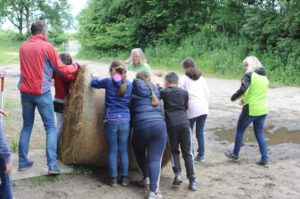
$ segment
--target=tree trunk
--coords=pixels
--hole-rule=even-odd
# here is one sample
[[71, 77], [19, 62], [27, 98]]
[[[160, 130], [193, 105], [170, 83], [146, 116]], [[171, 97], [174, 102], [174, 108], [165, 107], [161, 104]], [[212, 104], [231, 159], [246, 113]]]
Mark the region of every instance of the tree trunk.
[[31, 34], [30, 27], [30, 11], [29, 7], [26, 7], [25, 11], [26, 19], [26, 26], [27, 34], [30, 35]]

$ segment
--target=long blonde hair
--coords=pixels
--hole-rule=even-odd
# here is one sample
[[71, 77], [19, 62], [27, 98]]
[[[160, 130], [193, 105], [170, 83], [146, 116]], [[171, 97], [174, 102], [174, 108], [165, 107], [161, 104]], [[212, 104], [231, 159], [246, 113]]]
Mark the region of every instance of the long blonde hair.
[[136, 54], [138, 54], [140, 58], [140, 62], [138, 63], [141, 65], [145, 65], [143, 64], [147, 63], [147, 61], [143, 52], [141, 48], [134, 48], [134, 50], [133, 48], [129, 57], [129, 58], [125, 61], [131, 65], [134, 65], [133, 59], [133, 55]]
[[152, 105], [156, 106], [159, 105], [160, 101], [159, 100], [155, 94], [152, 88], [150, 81], [151, 81], [150, 76], [150, 74], [149, 73], [144, 71], [141, 71], [137, 73], [136, 76], [137, 79], [142, 79], [140, 80], [146, 81], [144, 82], [148, 85], [147, 86], [149, 89], [152, 95]]
[[246, 69], [245, 73], [252, 72], [253, 72], [259, 68], [263, 67], [263, 66], [260, 61], [259, 61], [257, 57], [253, 56], [249, 56], [247, 57], [243, 60], [243, 64], [248, 64], [247, 71]]

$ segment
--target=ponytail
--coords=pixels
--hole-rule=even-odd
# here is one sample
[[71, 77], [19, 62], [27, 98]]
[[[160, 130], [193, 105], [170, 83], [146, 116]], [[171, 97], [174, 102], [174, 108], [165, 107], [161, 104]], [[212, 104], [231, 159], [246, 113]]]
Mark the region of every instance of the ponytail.
[[141, 79], [141, 80], [145, 81], [146, 84], [150, 91], [152, 95], [151, 97], [152, 99], [151, 98], [152, 105], [156, 106], [160, 104], [160, 102], [156, 95], [155, 94], [152, 88], [150, 81], [150, 76], [148, 72], [140, 71], [142, 72], [138, 72], [136, 76], [137, 79]]
[[114, 69], [114, 71], [115, 71], [122, 76], [122, 84], [117, 93], [117, 96], [121, 97], [125, 94], [127, 90], [127, 86], [126, 82], [127, 78], [125, 66], [122, 62], [116, 60], [114, 61], [113, 61], [111, 65], [109, 71], [110, 69], [110, 73], [112, 73]]
[[159, 100], [156, 96], [153, 90], [149, 80], [145, 80], [146, 83], [152, 95], [151, 99], [152, 103], [152, 105], [156, 106], [159, 105], [160, 101]]

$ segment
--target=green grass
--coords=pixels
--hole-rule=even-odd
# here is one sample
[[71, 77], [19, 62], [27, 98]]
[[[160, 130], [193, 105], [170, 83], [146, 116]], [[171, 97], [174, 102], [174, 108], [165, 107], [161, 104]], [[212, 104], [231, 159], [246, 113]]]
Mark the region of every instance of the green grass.
[[58, 175], [56, 176], [38, 176], [33, 178], [34, 183], [40, 185], [48, 182], [52, 182], [52, 183], [64, 180], [64, 176], [62, 175]]
[[88, 175], [92, 173], [92, 170], [87, 167], [82, 166], [78, 165], [74, 165], [74, 167], [73, 174], [78, 175]]
[[0, 64], [4, 64], [17, 63], [19, 62], [19, 48], [21, 44], [21, 42], [19, 41], [0, 41]]

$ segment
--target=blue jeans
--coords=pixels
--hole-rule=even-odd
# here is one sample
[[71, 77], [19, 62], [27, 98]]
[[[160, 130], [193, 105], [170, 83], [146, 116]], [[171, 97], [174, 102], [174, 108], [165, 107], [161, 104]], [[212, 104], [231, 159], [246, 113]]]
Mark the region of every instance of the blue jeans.
[[28, 163], [28, 151], [30, 139], [31, 134], [34, 122], [35, 114], [35, 108], [37, 107], [42, 119], [46, 133], [46, 144], [47, 166], [52, 168], [57, 165], [56, 157], [57, 159], [57, 134], [55, 124], [53, 102], [51, 92], [48, 92], [42, 95], [34, 95], [26, 94], [21, 92], [22, 113], [23, 119], [23, 126], [20, 137], [18, 150], [19, 162], [19, 167], [25, 167]]
[[6, 170], [6, 166], [4, 162], [0, 160], [0, 177], [1, 181], [0, 188], [0, 199], [12, 199], [13, 197], [11, 187], [9, 176], [5, 171]]
[[104, 130], [106, 138], [108, 145], [108, 162], [109, 172], [111, 177], [117, 177], [117, 173], [118, 153], [120, 154], [121, 164], [121, 175], [124, 176], [128, 176], [128, 169], [129, 165], [128, 154], [128, 145], [129, 139], [130, 125], [130, 121], [128, 120], [117, 120], [113, 121], [109, 121], [105, 122], [104, 126]]
[[253, 123], [253, 127], [255, 136], [259, 146], [261, 155], [261, 159], [263, 162], [267, 162], [268, 160], [267, 144], [265, 139], [263, 130], [264, 128], [264, 124], [266, 117], [266, 115], [256, 116], [250, 116], [244, 108], [241, 112], [238, 120], [236, 133], [235, 142], [233, 153], [237, 156], [239, 156], [240, 149], [243, 141], [243, 138], [244, 132], [248, 126], [252, 123]]
[[198, 144], [198, 148], [197, 151], [200, 157], [204, 157], [205, 155], [205, 148], [204, 133], [204, 129], [205, 123], [207, 116], [207, 114], [203, 115], [201, 115], [197, 117], [190, 119], [190, 123], [192, 131], [193, 131], [194, 124], [196, 123], [196, 136]]

